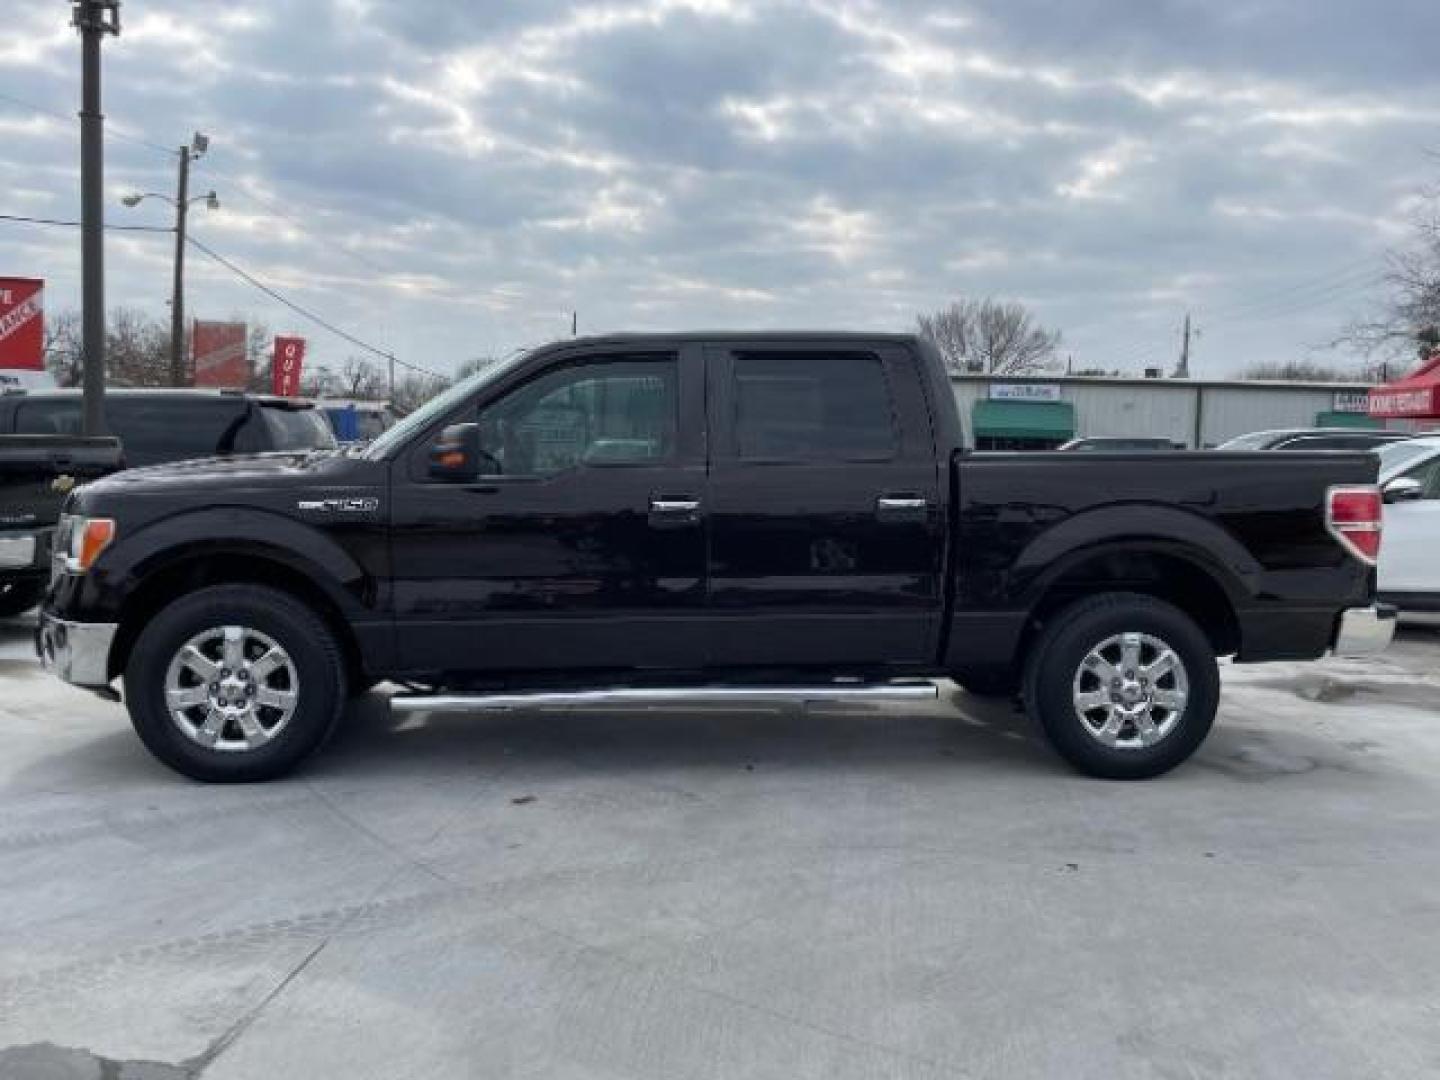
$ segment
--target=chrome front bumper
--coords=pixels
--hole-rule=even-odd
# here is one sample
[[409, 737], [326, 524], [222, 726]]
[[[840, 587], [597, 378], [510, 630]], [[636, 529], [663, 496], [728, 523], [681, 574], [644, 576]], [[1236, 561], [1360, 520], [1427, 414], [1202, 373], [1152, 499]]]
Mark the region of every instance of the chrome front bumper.
[[63, 680], [78, 686], [100, 688], [109, 686], [108, 666], [111, 649], [119, 624], [70, 622], [42, 613], [36, 636], [37, 651], [43, 666]]
[[1376, 605], [1368, 608], [1352, 608], [1342, 612], [1333, 647], [1333, 654], [1338, 657], [1359, 658], [1370, 656], [1383, 651], [1390, 643], [1395, 633], [1397, 610], [1391, 605]]

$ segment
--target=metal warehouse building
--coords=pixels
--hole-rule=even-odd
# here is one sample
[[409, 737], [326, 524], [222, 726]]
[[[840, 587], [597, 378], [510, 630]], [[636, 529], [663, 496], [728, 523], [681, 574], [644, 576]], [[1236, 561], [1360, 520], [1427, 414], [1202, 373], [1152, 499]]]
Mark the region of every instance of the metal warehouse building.
[[[1189, 448], [1213, 446], [1246, 432], [1288, 427], [1384, 427], [1387, 423], [1366, 416], [1367, 384], [1086, 377], [951, 376], [968, 448], [997, 450], [1048, 449], [1077, 436], [1139, 436], [1168, 438]], [[1390, 421], [1390, 426], [1404, 426], [1404, 422]]]

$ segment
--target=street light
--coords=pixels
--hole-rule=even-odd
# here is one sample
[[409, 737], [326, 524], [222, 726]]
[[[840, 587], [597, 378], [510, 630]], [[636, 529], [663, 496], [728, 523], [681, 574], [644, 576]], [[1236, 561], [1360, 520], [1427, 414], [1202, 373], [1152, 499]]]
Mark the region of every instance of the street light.
[[147, 198], [155, 198], [171, 204], [176, 210], [176, 242], [173, 268], [172, 301], [171, 305], [170, 380], [173, 386], [182, 386], [185, 381], [183, 345], [184, 333], [183, 276], [187, 214], [190, 206], [203, 201], [209, 210], [218, 210], [220, 206], [217, 194], [212, 190], [205, 195], [193, 198], [188, 197], [189, 164], [206, 153], [209, 143], [208, 136], [196, 131], [189, 145], [177, 149], [178, 160], [177, 193], [174, 197], [152, 192], [128, 194], [120, 200], [126, 207], [135, 207]]

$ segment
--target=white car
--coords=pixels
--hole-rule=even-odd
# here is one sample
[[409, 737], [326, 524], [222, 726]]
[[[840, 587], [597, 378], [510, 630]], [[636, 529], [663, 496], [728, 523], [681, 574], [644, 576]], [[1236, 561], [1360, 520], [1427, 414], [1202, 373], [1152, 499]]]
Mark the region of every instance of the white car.
[[1381, 600], [1395, 605], [1405, 614], [1440, 614], [1440, 436], [1424, 436], [1384, 446], [1376, 451], [1381, 463], [1379, 478], [1385, 500], [1382, 543], [1378, 565], [1378, 592]]

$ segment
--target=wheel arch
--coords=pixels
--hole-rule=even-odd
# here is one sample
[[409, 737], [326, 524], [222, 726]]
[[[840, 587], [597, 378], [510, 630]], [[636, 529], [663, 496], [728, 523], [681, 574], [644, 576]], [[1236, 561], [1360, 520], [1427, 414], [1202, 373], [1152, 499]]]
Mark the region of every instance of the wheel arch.
[[345, 661], [347, 675], [355, 686], [364, 676], [366, 666], [361, 646], [348, 616], [354, 601], [319, 566], [273, 545], [233, 540], [190, 544], [157, 552], [133, 571], [134, 587], [127, 592], [120, 606], [117, 634], [110, 653], [108, 674], [113, 677], [123, 672], [140, 633], [151, 617], [177, 597], [208, 586], [224, 584], [256, 584], [278, 589], [312, 608], [333, 634]]
[[1239, 611], [1249, 593], [1244, 582], [1201, 547], [1169, 538], [1151, 537], [1118, 538], [1080, 548], [1059, 559], [1037, 578], [1028, 594], [1028, 615], [1016, 655], [1022, 659], [1045, 624], [1055, 613], [1088, 596], [1109, 592], [1136, 593], [1169, 603], [1193, 619], [1209, 639], [1218, 657], [1240, 652], [1242, 632]]

